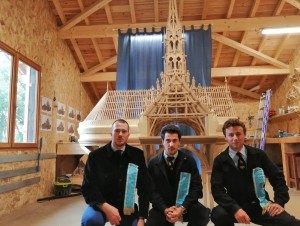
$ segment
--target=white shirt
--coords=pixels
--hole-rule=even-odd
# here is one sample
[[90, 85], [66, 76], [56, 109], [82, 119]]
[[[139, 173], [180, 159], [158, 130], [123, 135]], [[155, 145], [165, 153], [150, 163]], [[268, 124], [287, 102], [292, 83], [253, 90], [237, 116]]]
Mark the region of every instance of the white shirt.
[[[237, 152], [233, 150], [229, 147], [229, 154], [230, 156], [233, 160], [236, 166], [238, 165], [238, 158], [239, 158], [236, 154]], [[247, 163], [247, 151], [244, 145], [243, 148], [239, 151], [242, 155], [242, 156], [246, 163]]]

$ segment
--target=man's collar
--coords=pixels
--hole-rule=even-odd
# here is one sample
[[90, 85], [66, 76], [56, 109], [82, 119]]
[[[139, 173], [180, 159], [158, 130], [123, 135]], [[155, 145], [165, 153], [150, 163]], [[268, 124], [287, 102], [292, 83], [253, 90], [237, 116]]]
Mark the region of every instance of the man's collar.
[[[229, 149], [229, 154], [231, 157], [232, 158], [236, 155], [237, 151], [235, 151], [229, 147], [228, 151]], [[243, 144], [243, 148], [239, 151], [242, 155], [246, 157], [246, 149], [244, 145]]]
[[[178, 155], [178, 151], [177, 150], [176, 154], [175, 154], [169, 157], [174, 157], [174, 159], [175, 161]], [[163, 154], [165, 159], [169, 156], [167, 155], [165, 149]]]
[[122, 150], [122, 153], [125, 151], [126, 145], [125, 145], [121, 148], [118, 149], [114, 147], [112, 143], [111, 142], [111, 147], [114, 152], [118, 150]]

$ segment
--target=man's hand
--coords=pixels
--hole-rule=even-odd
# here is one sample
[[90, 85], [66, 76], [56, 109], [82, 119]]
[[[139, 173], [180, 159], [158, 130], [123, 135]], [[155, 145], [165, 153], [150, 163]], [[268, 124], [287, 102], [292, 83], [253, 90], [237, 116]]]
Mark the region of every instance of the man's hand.
[[145, 219], [138, 219], [137, 224], [137, 226], [144, 226], [145, 225], [144, 220]]
[[247, 213], [242, 209], [239, 209], [234, 215], [234, 216], [238, 223], [249, 224], [250, 224], [250, 220], [251, 220]]
[[276, 203], [272, 203], [269, 205], [267, 210], [270, 216], [273, 217], [280, 214], [284, 211], [284, 208], [278, 204]]
[[[101, 210], [105, 213], [106, 217], [112, 226], [113, 225], [119, 225], [121, 220], [121, 219], [118, 209], [111, 205], [107, 203], [103, 203], [101, 206]], [[143, 226], [142, 224], [141, 226]]]
[[175, 222], [179, 221], [183, 213], [183, 208], [179, 207], [178, 209], [176, 206], [171, 206], [173, 207], [166, 208], [164, 212], [165, 212], [166, 218], [167, 221], [171, 223], [175, 223]]

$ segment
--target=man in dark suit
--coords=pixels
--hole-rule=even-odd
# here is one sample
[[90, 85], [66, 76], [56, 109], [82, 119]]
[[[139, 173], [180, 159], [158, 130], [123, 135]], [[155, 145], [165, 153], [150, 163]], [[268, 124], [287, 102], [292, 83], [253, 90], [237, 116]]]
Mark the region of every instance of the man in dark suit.
[[[289, 200], [288, 188], [287, 188], [283, 173], [279, 170], [277, 166], [270, 161], [265, 152], [259, 149], [244, 145], [244, 141], [246, 136], [246, 128], [244, 123], [237, 119], [228, 119], [223, 126], [223, 132], [225, 139], [229, 144], [228, 148], [215, 158], [212, 171], [211, 182], [212, 194], [215, 200], [219, 205], [212, 210], [211, 219], [215, 226], [232, 226], [236, 223], [250, 224], [250, 222], [265, 226], [300, 226], [300, 221], [296, 219], [284, 210], [284, 206]], [[265, 175], [268, 179], [274, 190], [274, 201], [270, 201], [269, 195], [264, 189], [264, 182], [261, 187], [257, 186], [258, 178], [253, 177], [253, 170], [262, 169]]]
[[[144, 226], [144, 219], [148, 217], [149, 199], [149, 179], [143, 151], [135, 147], [128, 145], [127, 141], [129, 137], [129, 125], [125, 120], [119, 119], [112, 124], [112, 140], [104, 146], [94, 151], [90, 152], [85, 168], [82, 189], [82, 193], [88, 206], [83, 215], [82, 220], [82, 226], [104, 226], [107, 221], [112, 225], [129, 226]], [[134, 191], [131, 195], [128, 190], [133, 191], [137, 187], [138, 203], [138, 208], [132, 200], [132, 209], [123, 203], [130, 203], [130, 198], [134, 199]], [[128, 173], [130, 170], [137, 173]], [[131, 189], [126, 189], [131, 187]]]
[[[174, 225], [175, 222], [183, 220], [188, 223], [189, 226], [205, 226], [209, 221], [209, 216], [210, 210], [198, 202], [198, 199], [203, 197], [202, 188], [202, 182], [195, 161], [191, 155], [188, 155], [178, 149], [180, 144], [181, 134], [180, 130], [174, 125], [167, 125], [161, 129], [161, 133], [162, 143], [164, 147], [164, 151], [151, 159], [148, 165], [148, 169], [151, 181], [151, 198], [150, 198], [153, 208], [150, 210], [146, 225], [149, 226], [165, 226]], [[186, 195], [180, 196], [184, 190]], [[183, 182], [187, 179], [187, 183]]]

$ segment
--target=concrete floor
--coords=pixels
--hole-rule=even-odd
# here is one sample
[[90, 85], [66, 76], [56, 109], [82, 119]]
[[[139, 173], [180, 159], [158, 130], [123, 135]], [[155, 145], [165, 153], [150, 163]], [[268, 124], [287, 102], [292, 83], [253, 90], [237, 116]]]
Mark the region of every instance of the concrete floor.
[[[66, 198], [49, 201], [47, 201], [40, 203], [33, 203], [10, 214], [5, 216], [2, 216], [0, 220], [0, 226], [63, 226], [80, 226], [80, 222], [82, 214], [86, 207], [86, 205], [82, 197], [83, 196], [76, 196], [74, 197]], [[286, 206], [286, 210], [291, 214], [295, 216], [299, 219], [300, 217], [300, 191], [296, 191], [295, 189], [290, 189], [290, 193], [291, 199]], [[268, 185], [267, 188], [272, 198], [273, 196], [272, 190]], [[179, 224], [179, 223], [175, 226], [182, 226], [187, 224]], [[209, 222], [208, 226], [213, 226], [213, 224]]]

